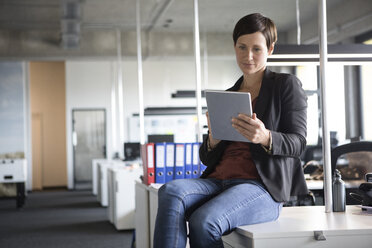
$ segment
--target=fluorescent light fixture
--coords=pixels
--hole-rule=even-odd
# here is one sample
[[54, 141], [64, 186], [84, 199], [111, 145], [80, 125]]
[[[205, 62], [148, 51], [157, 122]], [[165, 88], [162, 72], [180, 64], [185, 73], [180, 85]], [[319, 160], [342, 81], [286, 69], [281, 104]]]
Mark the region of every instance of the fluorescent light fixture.
[[[282, 66], [284, 62], [285, 63], [300, 65], [298, 64], [302, 63], [306, 64], [311, 63], [315, 63], [319, 64], [319, 45], [281, 45], [279, 44], [275, 46], [274, 53], [268, 59], [269, 64], [276, 63], [274, 64], [280, 63]], [[343, 44], [341, 45], [328, 45], [328, 52], [327, 56], [329, 62], [338, 62], [346, 64], [357, 64], [372, 63], [372, 45], [360, 44]]]

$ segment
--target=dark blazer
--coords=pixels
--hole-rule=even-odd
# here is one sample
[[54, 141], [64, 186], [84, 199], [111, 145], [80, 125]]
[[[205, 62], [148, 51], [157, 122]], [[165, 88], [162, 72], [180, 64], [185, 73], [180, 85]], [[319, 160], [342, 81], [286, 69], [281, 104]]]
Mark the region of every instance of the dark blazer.
[[[300, 157], [306, 146], [307, 118], [307, 98], [298, 78], [293, 75], [281, 73], [276, 73], [266, 69], [264, 75], [260, 91], [256, 103], [254, 111], [258, 117], [272, 133], [272, 154], [270, 155], [265, 151], [261, 145], [250, 143], [251, 154], [261, 179], [268, 191], [275, 200], [279, 202], [288, 201], [290, 196], [301, 195], [306, 195], [308, 191], [301, 164]], [[207, 168], [200, 178], [205, 178], [213, 171], [220, 160], [227, 146], [231, 142], [222, 140], [214, 149], [208, 152], [206, 138], [199, 150], [200, 159]], [[242, 76], [228, 91], [238, 91], [243, 80]]]

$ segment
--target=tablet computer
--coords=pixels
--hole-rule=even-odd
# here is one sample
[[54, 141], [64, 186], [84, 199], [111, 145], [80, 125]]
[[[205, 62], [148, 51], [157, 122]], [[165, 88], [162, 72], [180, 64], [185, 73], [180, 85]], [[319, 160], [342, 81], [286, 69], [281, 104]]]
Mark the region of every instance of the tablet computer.
[[246, 92], [225, 91], [217, 90], [206, 90], [205, 92], [207, 105], [211, 128], [212, 136], [213, 138], [223, 140], [236, 141], [251, 142], [232, 127], [232, 118], [237, 116], [241, 113], [247, 114], [248, 116], [252, 116], [252, 110], [251, 97], [250, 93]]

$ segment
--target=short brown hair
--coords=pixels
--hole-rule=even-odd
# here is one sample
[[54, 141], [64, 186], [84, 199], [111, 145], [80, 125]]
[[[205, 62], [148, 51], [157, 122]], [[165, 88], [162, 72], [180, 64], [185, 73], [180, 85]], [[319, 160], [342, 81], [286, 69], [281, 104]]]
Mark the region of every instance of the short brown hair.
[[254, 13], [245, 16], [240, 19], [236, 24], [233, 33], [233, 37], [234, 45], [236, 45], [237, 40], [240, 36], [257, 32], [261, 32], [264, 36], [266, 40], [266, 45], [269, 50], [271, 45], [277, 41], [277, 30], [274, 22], [270, 19], [264, 16], [259, 13]]

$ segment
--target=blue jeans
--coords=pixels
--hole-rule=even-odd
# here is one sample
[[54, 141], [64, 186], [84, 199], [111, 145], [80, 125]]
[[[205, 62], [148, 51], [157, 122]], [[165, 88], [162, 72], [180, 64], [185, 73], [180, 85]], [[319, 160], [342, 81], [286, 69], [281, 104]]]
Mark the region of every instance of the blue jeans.
[[205, 179], [185, 179], [175, 180], [163, 185], [159, 190], [158, 195], [158, 211], [155, 225], [154, 242], [154, 248], [185, 248], [187, 239], [187, 232], [186, 221], [189, 221], [189, 240], [191, 248], [205, 247], [206, 248], [223, 247], [221, 236], [232, 231], [238, 226], [273, 221], [278, 218], [282, 207], [282, 203], [275, 202], [260, 182], [255, 180], [239, 179], [220, 180], [211, 178]]

